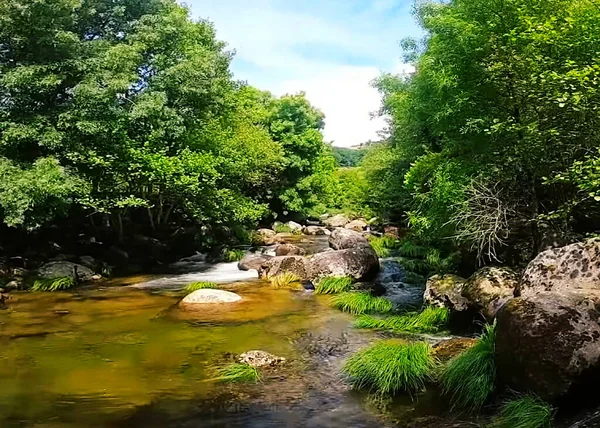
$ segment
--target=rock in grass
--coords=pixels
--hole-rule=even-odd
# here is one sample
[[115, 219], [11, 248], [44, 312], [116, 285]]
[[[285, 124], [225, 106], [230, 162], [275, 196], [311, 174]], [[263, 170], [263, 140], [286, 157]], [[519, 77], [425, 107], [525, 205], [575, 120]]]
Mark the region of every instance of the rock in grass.
[[234, 293], [227, 291], [215, 289], [201, 289], [193, 292], [184, 297], [184, 299], [178, 304], [185, 309], [194, 309], [205, 304], [228, 303], [233, 303], [243, 300], [240, 296]]
[[253, 350], [245, 352], [238, 357], [238, 362], [241, 363], [246, 364], [252, 367], [256, 367], [275, 366], [286, 361], [286, 359], [269, 353], [265, 351], [259, 350]]
[[370, 247], [369, 241], [360, 233], [353, 230], [342, 228], [336, 228], [331, 234], [329, 238], [329, 246], [335, 250], [340, 250], [352, 248]]
[[371, 247], [363, 247], [361, 248], [353, 248], [335, 251], [324, 252], [314, 255], [310, 262], [310, 274], [312, 279], [315, 279], [329, 276], [350, 277], [357, 281], [361, 281], [368, 280], [376, 276], [379, 270], [379, 259]]
[[495, 317], [498, 310], [509, 300], [514, 297], [514, 293], [519, 283], [519, 278], [516, 272], [509, 268], [489, 267], [485, 267], [474, 273], [464, 284], [462, 288], [462, 296], [468, 301], [468, 305], [475, 311], [482, 313], [487, 320], [491, 322]]

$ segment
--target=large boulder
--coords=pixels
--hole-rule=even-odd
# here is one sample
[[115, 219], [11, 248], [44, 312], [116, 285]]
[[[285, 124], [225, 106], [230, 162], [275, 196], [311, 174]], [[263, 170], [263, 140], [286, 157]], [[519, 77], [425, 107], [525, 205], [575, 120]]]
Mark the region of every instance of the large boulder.
[[262, 245], [271, 245], [275, 243], [275, 238], [277, 234], [274, 230], [270, 229], [262, 228], [257, 230], [257, 233], [258, 239]]
[[350, 221], [349, 218], [342, 214], [339, 214], [332, 217], [323, 220], [323, 223], [327, 226], [331, 228], [345, 227]]
[[310, 262], [310, 270], [312, 279], [315, 279], [327, 276], [346, 276], [351, 277], [358, 281], [370, 279], [374, 277], [379, 270], [379, 260], [374, 250], [369, 247], [358, 247], [334, 251], [325, 252], [314, 255]]
[[273, 256], [265, 254], [247, 253], [238, 263], [238, 269], [243, 271], [247, 271], [253, 269], [259, 271], [263, 263], [272, 258]]
[[70, 277], [76, 280], [85, 282], [96, 279], [98, 278], [97, 274], [86, 266], [66, 261], [53, 261], [45, 264], [39, 268], [38, 273], [40, 277], [50, 279], [62, 277]]
[[306, 254], [306, 251], [304, 249], [293, 244], [288, 244], [284, 243], [277, 246], [275, 250], [276, 256], [296, 255], [300, 255], [301, 256]]
[[474, 273], [464, 284], [462, 288], [462, 296], [468, 301], [468, 305], [474, 310], [482, 313], [487, 320], [492, 321], [500, 308], [509, 300], [514, 297], [514, 293], [519, 283], [519, 278], [516, 272], [508, 268], [498, 267], [485, 267]]
[[215, 289], [201, 289], [193, 292], [184, 297], [184, 299], [178, 304], [185, 309], [197, 309], [203, 305], [207, 304], [226, 303], [231, 303], [238, 302], [242, 300], [240, 296], [234, 293], [227, 291]]
[[454, 311], [465, 311], [469, 309], [468, 301], [462, 295], [462, 290], [466, 280], [456, 275], [447, 274], [445, 275], [434, 275], [427, 280], [424, 296], [425, 303], [432, 306], [445, 307]]
[[532, 392], [549, 401], [554, 401], [582, 387], [596, 386], [600, 380], [600, 293], [587, 290], [572, 290], [559, 292], [547, 292], [509, 300], [498, 313], [497, 320], [496, 356], [499, 379], [514, 390], [524, 392]]
[[292, 233], [298, 233], [296, 234], [302, 233], [303, 226], [300, 224], [296, 222], [292, 221], [288, 221], [285, 225], [286, 226], [290, 229]]
[[584, 242], [580, 242], [558, 248], [546, 250], [539, 254], [527, 267], [524, 273], [517, 294], [526, 296], [548, 291], [557, 292], [576, 289], [595, 289], [600, 290], [600, 239], [591, 239]]
[[347, 229], [353, 230], [358, 232], [362, 232], [363, 231], [368, 227], [368, 223], [363, 219], [358, 219], [351, 221], [343, 227]]
[[274, 257], [264, 262], [259, 271], [259, 276], [269, 278], [288, 272], [294, 273], [303, 280], [308, 280], [311, 278], [310, 271], [310, 262], [307, 258], [300, 256], [277, 256], [279, 257]]
[[355, 231], [343, 228], [336, 228], [331, 234], [329, 238], [329, 246], [335, 250], [340, 250], [344, 249], [366, 247], [370, 247], [369, 241], [360, 233]]

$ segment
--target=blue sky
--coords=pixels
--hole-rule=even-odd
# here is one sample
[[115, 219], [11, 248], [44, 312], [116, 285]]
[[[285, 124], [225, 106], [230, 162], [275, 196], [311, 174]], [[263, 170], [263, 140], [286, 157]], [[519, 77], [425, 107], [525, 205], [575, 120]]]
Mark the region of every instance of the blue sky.
[[385, 127], [382, 119], [371, 120], [370, 113], [378, 109], [380, 101], [377, 91], [370, 87], [369, 82], [383, 72], [405, 72], [411, 68], [401, 62], [398, 41], [407, 36], [420, 37], [421, 32], [411, 14], [413, 0], [187, 0], [186, 4], [191, 8], [194, 17], [208, 19], [215, 24], [218, 38], [225, 41], [237, 52], [232, 67], [236, 78], [247, 81], [252, 85], [279, 95], [304, 91], [311, 102], [326, 114], [325, 139], [339, 146], [351, 146], [377, 137], [377, 133]]

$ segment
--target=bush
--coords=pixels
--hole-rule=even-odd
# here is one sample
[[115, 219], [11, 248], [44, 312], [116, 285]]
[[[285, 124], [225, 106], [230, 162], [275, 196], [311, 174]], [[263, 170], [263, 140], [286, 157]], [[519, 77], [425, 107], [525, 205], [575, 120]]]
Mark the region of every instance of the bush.
[[368, 329], [390, 330], [399, 332], [420, 333], [436, 333], [448, 324], [449, 314], [448, 309], [429, 306], [420, 312], [412, 312], [396, 316], [391, 316], [386, 318], [380, 319], [367, 315], [362, 315], [355, 324], [355, 328]]
[[547, 403], [535, 396], [529, 395], [523, 395], [505, 402], [499, 414], [487, 428], [551, 428], [553, 416], [553, 408]]
[[316, 294], [336, 294], [349, 291], [353, 282], [352, 278], [346, 277], [327, 277], [322, 279], [316, 284], [315, 289]]
[[75, 280], [69, 276], [65, 276], [67, 277], [62, 277], [46, 279], [39, 279], [35, 280], [33, 285], [31, 288], [32, 291], [53, 291], [66, 290], [72, 288], [75, 284]]
[[368, 293], [364, 292], [346, 292], [333, 296], [331, 302], [332, 306], [344, 312], [347, 312], [356, 315], [371, 313], [388, 313], [393, 311], [393, 305], [389, 300], [382, 297], [375, 297]]
[[260, 373], [256, 368], [251, 366], [247, 364], [238, 363], [234, 363], [219, 370], [220, 375], [217, 379], [223, 382], [228, 382], [232, 383], [237, 382], [258, 382], [261, 378]]
[[269, 278], [271, 284], [273, 288], [279, 289], [284, 288], [302, 290], [303, 288], [301, 284], [301, 278], [297, 275], [291, 272], [286, 272]]
[[429, 377], [435, 364], [428, 344], [424, 342], [406, 343], [401, 343], [390, 341], [384, 341], [357, 353], [351, 357], [344, 366], [343, 370], [349, 376], [353, 387], [360, 389], [368, 389], [384, 395], [393, 395], [404, 390], [411, 394], [419, 392], [425, 388], [425, 382]]
[[213, 282], [195, 282], [186, 286], [184, 290], [187, 292], [191, 292], [202, 289], [215, 289], [217, 288], [217, 284]]
[[482, 407], [494, 391], [496, 377], [495, 350], [496, 324], [487, 326], [484, 333], [475, 345], [452, 359], [443, 370], [441, 376], [442, 394], [450, 396], [452, 409], [459, 408], [474, 411]]
[[224, 249], [221, 253], [221, 259], [225, 262], [231, 262], [240, 261], [244, 256], [245, 255], [245, 251], [240, 249]]

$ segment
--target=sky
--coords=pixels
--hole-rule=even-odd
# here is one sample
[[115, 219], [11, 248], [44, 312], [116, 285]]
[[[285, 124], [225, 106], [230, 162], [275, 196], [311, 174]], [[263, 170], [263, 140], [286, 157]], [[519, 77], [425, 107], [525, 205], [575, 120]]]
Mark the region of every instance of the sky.
[[279, 96], [304, 91], [310, 102], [325, 114], [325, 140], [335, 145], [348, 147], [379, 138], [377, 133], [386, 127], [382, 118], [371, 119], [371, 113], [376, 112], [380, 105], [380, 95], [370, 85], [371, 81], [383, 72], [401, 73], [412, 70], [410, 66], [401, 62], [398, 42], [405, 37], [420, 37], [421, 32], [411, 14], [412, 0], [185, 0], [195, 18], [204, 18], [214, 23], [218, 38], [227, 42], [236, 53], [231, 67], [236, 79], [245, 80], [251, 85]]

